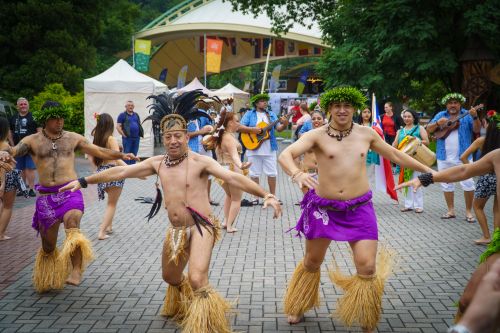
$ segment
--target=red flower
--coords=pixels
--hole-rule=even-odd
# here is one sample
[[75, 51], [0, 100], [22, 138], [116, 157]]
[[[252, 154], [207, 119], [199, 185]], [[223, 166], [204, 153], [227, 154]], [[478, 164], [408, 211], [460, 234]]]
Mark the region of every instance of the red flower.
[[494, 110], [490, 110], [488, 111], [487, 112], [487, 117], [490, 118], [496, 115], [496, 111]]

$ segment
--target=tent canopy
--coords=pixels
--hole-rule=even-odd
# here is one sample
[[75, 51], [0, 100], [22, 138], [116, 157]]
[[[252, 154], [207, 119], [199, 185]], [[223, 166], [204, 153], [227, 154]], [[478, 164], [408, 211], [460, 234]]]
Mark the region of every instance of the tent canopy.
[[192, 91], [197, 89], [201, 89], [204, 94], [211, 95], [212, 93], [212, 91], [208, 89], [201, 83], [197, 77], [195, 77], [189, 84], [181, 88], [178, 88], [177, 91], [178, 92], [180, 93]]
[[227, 84], [227, 85], [217, 90], [212, 92], [212, 94], [220, 97], [223, 96], [229, 96], [237, 94], [248, 95], [250, 94], [246, 92], [242, 90], [241, 90], [230, 83]]
[[[84, 105], [85, 127], [85, 137], [92, 142], [91, 130], [96, 126], [96, 120], [93, 115], [96, 114], [108, 113], [114, 119], [115, 125], [119, 114], [125, 110], [124, 106], [129, 100], [134, 102], [135, 108], [134, 110], [139, 116], [143, 120], [149, 115], [148, 106], [151, 102], [145, 99], [152, 94], [157, 94], [168, 90], [166, 85], [143, 74], [138, 72], [124, 60], [120, 60], [102, 73], [94, 77], [84, 80]], [[143, 122], [144, 136], [140, 141], [138, 157], [149, 157], [154, 155], [154, 136], [152, 130], [151, 122]], [[116, 130], [113, 134], [121, 144], [121, 137]]]

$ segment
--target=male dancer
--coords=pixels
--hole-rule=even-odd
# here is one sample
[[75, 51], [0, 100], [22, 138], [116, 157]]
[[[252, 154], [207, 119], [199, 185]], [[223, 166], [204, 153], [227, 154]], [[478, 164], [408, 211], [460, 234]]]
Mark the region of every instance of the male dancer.
[[[267, 193], [258, 185], [244, 176], [225, 169], [212, 158], [189, 151], [188, 145], [187, 122], [201, 116], [208, 116], [205, 112], [198, 111], [195, 107], [197, 97], [206, 96], [197, 91], [192, 91], [181, 95], [174, 99], [173, 94], [152, 96], [157, 102], [151, 108], [155, 111], [148, 119], [159, 120], [166, 152], [165, 156], [155, 156], [135, 165], [113, 168], [94, 175], [73, 181], [62, 189], [75, 191], [87, 185], [133, 177], [145, 177], [156, 173], [165, 195], [164, 203], [172, 226], [168, 228], [162, 254], [162, 277], [169, 284], [162, 313], [177, 320], [185, 333], [214, 332], [222, 333], [231, 332], [226, 316], [231, 306], [208, 283], [208, 271], [213, 247], [219, 236], [220, 228], [219, 223], [212, 214], [207, 191], [207, 183], [209, 174], [219, 178], [233, 186], [260, 197], [264, 197], [264, 208], [270, 205], [275, 209], [274, 218], [280, 216], [281, 209], [274, 195]], [[155, 216], [161, 205], [161, 193], [158, 188], [159, 195], [148, 217]], [[182, 273], [188, 264], [188, 274], [187, 279]]]
[[[80, 232], [79, 227], [84, 209], [83, 197], [80, 191], [76, 192], [59, 192], [60, 188], [76, 177], [74, 151], [78, 149], [83, 153], [103, 159], [122, 159], [131, 160], [135, 158], [133, 154], [125, 154], [93, 145], [79, 134], [63, 130], [64, 121], [69, 115], [68, 110], [57, 102], [46, 101], [40, 111], [35, 111], [33, 115], [38, 124], [43, 125], [42, 131], [24, 138], [14, 147], [1, 152], [2, 159], [9, 160], [9, 154], [13, 157], [20, 157], [29, 154], [33, 159], [39, 173], [39, 183], [34, 187], [39, 193], [36, 202], [36, 209], [33, 219], [32, 227], [41, 234], [42, 245], [36, 258], [33, 274], [33, 284], [36, 291], [40, 293], [46, 292], [52, 289], [62, 289], [65, 283], [79, 286], [85, 266], [93, 259], [93, 255], [90, 241]], [[61, 252], [57, 250], [56, 245], [60, 221], [64, 223], [66, 237]]]
[[[391, 257], [387, 251], [380, 251], [377, 267], [376, 262], [378, 238], [377, 221], [371, 200], [372, 196], [366, 172], [366, 156], [370, 149], [395, 162], [399, 165], [423, 172], [432, 170], [407, 155], [385, 143], [373, 129], [353, 123], [353, 114], [358, 109], [362, 109], [366, 100], [360, 91], [351, 87], [339, 87], [329, 91], [321, 97], [321, 106], [331, 114], [330, 123], [308, 132], [282, 152], [279, 161], [284, 170], [300, 186], [304, 185], [312, 189], [305, 195], [301, 205], [303, 212], [295, 228], [298, 232], [306, 236], [306, 251], [303, 261], [298, 265], [290, 282], [284, 300], [284, 309], [290, 324], [299, 323], [306, 311], [319, 304], [320, 267], [328, 247], [331, 241], [348, 241], [352, 249], [357, 275], [351, 277], [343, 276], [338, 270], [330, 272], [331, 280], [345, 290], [345, 295], [339, 302], [337, 311], [341, 319], [350, 327], [355, 321], [360, 324], [365, 332], [371, 332], [375, 329], [380, 317], [382, 295], [385, 281], [391, 270]], [[316, 154], [319, 180], [304, 172], [295, 164], [294, 159], [311, 150]]]

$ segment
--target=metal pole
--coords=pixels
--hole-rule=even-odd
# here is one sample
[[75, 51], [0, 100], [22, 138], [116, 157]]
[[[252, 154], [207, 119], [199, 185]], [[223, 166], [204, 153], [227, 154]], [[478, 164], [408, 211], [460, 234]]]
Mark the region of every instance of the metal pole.
[[207, 60], [207, 42], [206, 33], [204, 33], [204, 86], [207, 87], [207, 68], [206, 64]]
[[132, 52], [133, 64], [133, 68], [135, 68], [135, 38], [136, 37], [132, 36]]
[[261, 90], [261, 94], [264, 93], [266, 80], [267, 76], [268, 65], [269, 63], [270, 55], [272, 44], [272, 40], [270, 37], [270, 42], [268, 47], [268, 51], [266, 60], [265, 67], [264, 75]]

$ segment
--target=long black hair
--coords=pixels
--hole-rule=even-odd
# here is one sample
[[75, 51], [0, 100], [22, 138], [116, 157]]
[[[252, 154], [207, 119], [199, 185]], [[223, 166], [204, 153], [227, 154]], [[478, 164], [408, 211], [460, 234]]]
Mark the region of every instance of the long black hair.
[[4, 142], [7, 139], [10, 127], [7, 118], [0, 116], [0, 142]]
[[359, 125], [363, 125], [363, 119], [362, 115], [364, 111], [368, 109], [370, 112], [370, 117], [369, 121], [371, 125], [372, 123], [372, 116], [371, 109], [369, 107], [365, 107], [358, 116], [357, 118], [357, 122]]
[[497, 123], [494, 121], [490, 121], [487, 128], [486, 133], [485, 140], [483, 146], [481, 150], [481, 157], [494, 150], [500, 148], [500, 130], [498, 127]]
[[419, 117], [416, 112], [410, 109], [407, 109], [403, 111], [403, 115], [406, 112], [410, 112], [408, 113], [412, 114], [413, 118], [414, 118], [413, 123], [414, 125], [418, 125], [419, 123]]

